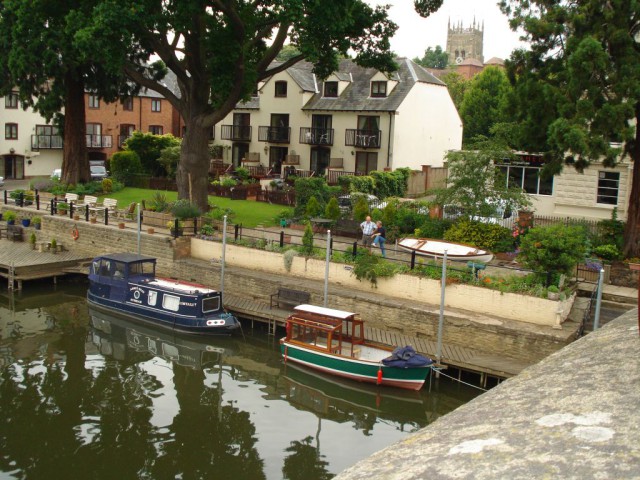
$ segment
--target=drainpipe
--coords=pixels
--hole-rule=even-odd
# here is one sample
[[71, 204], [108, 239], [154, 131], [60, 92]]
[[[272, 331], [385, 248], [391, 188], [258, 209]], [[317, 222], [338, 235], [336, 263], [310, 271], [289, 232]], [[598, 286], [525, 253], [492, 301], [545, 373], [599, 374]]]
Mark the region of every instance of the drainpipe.
[[387, 168], [391, 167], [390, 166], [391, 141], [392, 139], [392, 127], [394, 116], [393, 117], [393, 112], [389, 112], [390, 121], [389, 122], [389, 130], [388, 141], [387, 162]]

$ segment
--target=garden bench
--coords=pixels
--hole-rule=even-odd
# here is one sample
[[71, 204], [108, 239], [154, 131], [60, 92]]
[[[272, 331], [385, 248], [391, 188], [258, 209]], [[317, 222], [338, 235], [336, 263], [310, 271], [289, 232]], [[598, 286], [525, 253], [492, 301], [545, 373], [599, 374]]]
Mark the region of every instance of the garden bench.
[[98, 199], [96, 196], [86, 195], [83, 198], [82, 202], [77, 202], [75, 205], [77, 211], [81, 212], [85, 211], [83, 210], [88, 207], [88, 208], [95, 207], [98, 201]]
[[344, 236], [354, 238], [359, 238], [362, 234], [360, 228], [360, 222], [356, 221], [357, 220], [339, 219], [332, 230], [332, 234], [335, 235]]
[[7, 238], [12, 241], [23, 241], [23, 230], [21, 226], [17, 225], [8, 225], [7, 228]]
[[270, 309], [276, 304], [279, 308], [281, 304], [294, 307], [309, 302], [311, 295], [307, 292], [286, 288], [279, 288], [277, 292], [271, 295]]

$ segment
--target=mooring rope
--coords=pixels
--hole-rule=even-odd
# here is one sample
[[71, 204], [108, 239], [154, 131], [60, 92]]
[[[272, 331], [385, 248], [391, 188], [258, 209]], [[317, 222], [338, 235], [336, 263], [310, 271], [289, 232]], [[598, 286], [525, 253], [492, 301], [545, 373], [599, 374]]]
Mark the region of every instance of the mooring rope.
[[456, 378], [448, 375], [444, 373], [443, 372], [442, 370], [434, 367], [431, 368], [440, 374], [453, 380], [463, 384], [477, 389], [485, 392], [489, 390], [474, 385], [463, 381]]

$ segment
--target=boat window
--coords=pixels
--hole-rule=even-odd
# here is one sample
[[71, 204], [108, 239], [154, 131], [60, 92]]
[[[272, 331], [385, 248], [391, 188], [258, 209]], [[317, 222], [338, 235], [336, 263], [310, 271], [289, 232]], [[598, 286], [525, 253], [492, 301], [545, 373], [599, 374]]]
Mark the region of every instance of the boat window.
[[111, 274], [110, 275], [111, 264], [109, 260], [102, 259], [101, 263], [99, 276], [110, 276]]
[[162, 307], [165, 309], [173, 311], [178, 311], [179, 309], [180, 297], [172, 295], [167, 295], [166, 293], [163, 297]]
[[220, 309], [220, 298], [219, 296], [216, 296], [212, 297], [204, 298], [203, 301], [202, 306], [203, 312], [207, 312], [216, 311]]
[[117, 279], [123, 279], [125, 275], [125, 264], [122, 262], [113, 262], [115, 263], [114, 268], [114, 272], [113, 277]]
[[167, 344], [163, 344], [162, 346], [164, 355], [174, 361], [180, 360], [179, 359], [179, 351], [177, 347], [173, 345]]
[[154, 271], [154, 262], [139, 262], [130, 264], [130, 275], [135, 276], [133, 275], [141, 276], [139, 275], [146, 276], [154, 276], [155, 272]]
[[157, 302], [157, 292], [155, 291], [150, 290], [148, 293], [148, 305], [153, 306], [155, 306]]
[[92, 264], [92, 273], [96, 275], [99, 275], [100, 269], [100, 262], [99, 260], [97, 261], [93, 261]]

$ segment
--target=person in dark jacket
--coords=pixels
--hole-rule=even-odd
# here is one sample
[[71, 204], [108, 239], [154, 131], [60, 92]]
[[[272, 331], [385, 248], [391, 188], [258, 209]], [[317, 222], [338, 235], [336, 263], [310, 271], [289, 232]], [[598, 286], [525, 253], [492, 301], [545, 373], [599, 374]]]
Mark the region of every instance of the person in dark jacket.
[[386, 243], [386, 228], [383, 226], [381, 221], [376, 221], [376, 229], [373, 234], [374, 236], [373, 245], [379, 247], [383, 258], [386, 258], [385, 241]]

